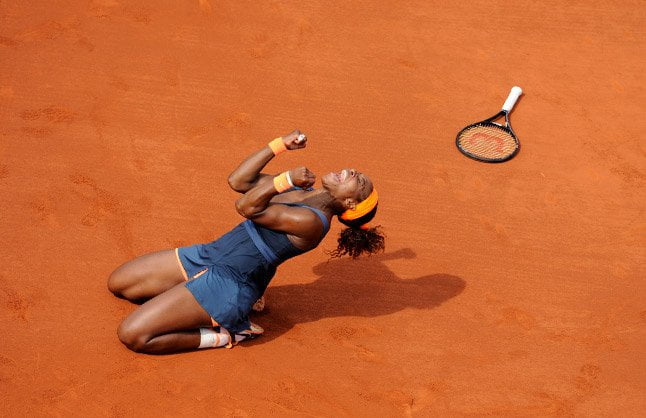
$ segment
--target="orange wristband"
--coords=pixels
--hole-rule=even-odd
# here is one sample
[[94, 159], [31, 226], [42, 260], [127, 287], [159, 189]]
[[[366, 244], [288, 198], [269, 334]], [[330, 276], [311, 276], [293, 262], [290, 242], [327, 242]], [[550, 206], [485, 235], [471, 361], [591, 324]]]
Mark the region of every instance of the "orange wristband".
[[281, 193], [294, 187], [289, 174], [289, 171], [286, 171], [277, 176], [273, 180], [275, 189], [280, 193]]
[[283, 141], [282, 137], [278, 137], [280, 138], [276, 138], [270, 142], [269, 143], [268, 145], [274, 154], [275, 155], [277, 155], [285, 151], [287, 151], [287, 147]]

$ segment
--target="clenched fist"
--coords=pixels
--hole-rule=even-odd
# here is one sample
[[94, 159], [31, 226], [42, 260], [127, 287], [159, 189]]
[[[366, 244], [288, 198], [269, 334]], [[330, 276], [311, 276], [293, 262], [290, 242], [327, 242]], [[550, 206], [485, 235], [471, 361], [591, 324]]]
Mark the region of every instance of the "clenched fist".
[[307, 136], [300, 131], [296, 130], [282, 137], [285, 145], [288, 150], [293, 150], [305, 148], [307, 143]]
[[305, 189], [313, 186], [315, 182], [316, 178], [315, 174], [305, 167], [298, 167], [293, 169], [289, 172], [293, 185]]

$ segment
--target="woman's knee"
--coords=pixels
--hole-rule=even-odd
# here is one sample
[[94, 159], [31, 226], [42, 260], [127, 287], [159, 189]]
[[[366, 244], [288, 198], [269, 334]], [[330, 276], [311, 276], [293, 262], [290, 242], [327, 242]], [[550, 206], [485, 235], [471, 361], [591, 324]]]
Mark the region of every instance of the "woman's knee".
[[128, 288], [129, 282], [128, 278], [126, 274], [125, 275], [121, 267], [113, 271], [108, 278], [107, 285], [108, 289], [114, 294], [118, 296], [123, 296], [123, 292]]
[[145, 335], [133, 322], [126, 318], [119, 326], [117, 332], [119, 340], [129, 349], [136, 352], [142, 352], [149, 340], [149, 336]]
[[138, 300], [142, 298], [141, 291], [141, 287], [146, 278], [145, 270], [143, 272], [140, 268], [136, 268], [136, 264], [132, 262], [128, 262], [119, 267], [110, 274], [107, 285], [109, 290], [115, 295], [130, 300]]
[[184, 281], [184, 277], [177, 261], [173, 250], [165, 250], [156, 253], [152, 253], [141, 256], [120, 266], [109, 276], [107, 285], [109, 290], [116, 295], [131, 300], [138, 300], [153, 297], [175, 285]]

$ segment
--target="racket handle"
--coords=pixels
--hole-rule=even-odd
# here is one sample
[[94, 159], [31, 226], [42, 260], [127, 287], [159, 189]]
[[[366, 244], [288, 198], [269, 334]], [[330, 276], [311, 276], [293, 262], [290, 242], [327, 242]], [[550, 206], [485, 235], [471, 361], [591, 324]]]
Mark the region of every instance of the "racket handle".
[[518, 86], [514, 86], [511, 90], [509, 95], [503, 105], [502, 110], [505, 111], [509, 112], [514, 106], [519, 97], [522, 93], [522, 89]]

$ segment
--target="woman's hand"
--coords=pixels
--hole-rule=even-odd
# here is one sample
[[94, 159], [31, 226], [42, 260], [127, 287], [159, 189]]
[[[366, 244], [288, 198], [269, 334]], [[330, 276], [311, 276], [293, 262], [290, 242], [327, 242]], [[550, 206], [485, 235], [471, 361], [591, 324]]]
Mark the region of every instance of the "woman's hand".
[[289, 174], [293, 184], [295, 186], [306, 189], [313, 186], [316, 180], [315, 174], [305, 167], [298, 167], [290, 170]]
[[282, 137], [285, 145], [288, 150], [293, 150], [305, 148], [307, 142], [307, 138], [300, 130], [295, 130], [289, 134]]

